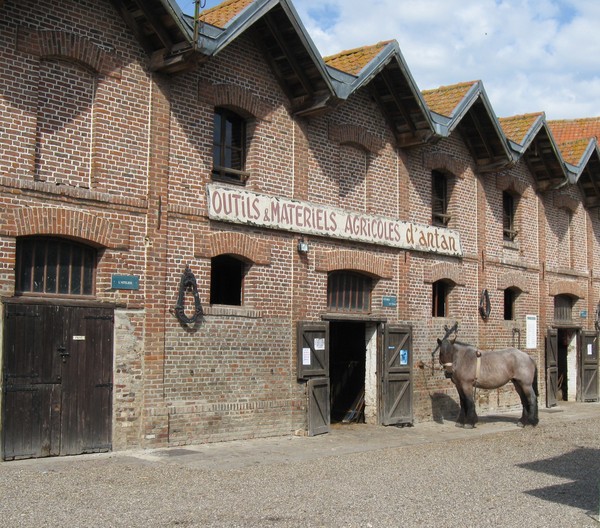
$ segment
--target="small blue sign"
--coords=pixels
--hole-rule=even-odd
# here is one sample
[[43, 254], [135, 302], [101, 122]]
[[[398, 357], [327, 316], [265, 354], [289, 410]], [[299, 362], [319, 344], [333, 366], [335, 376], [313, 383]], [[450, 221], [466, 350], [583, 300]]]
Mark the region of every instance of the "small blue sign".
[[587, 318], [588, 313], [587, 310], [582, 310], [580, 313], [580, 317], [583, 318]]
[[112, 289], [139, 290], [139, 276], [131, 275], [112, 275]]
[[404, 366], [407, 365], [408, 365], [408, 350], [404, 349], [403, 348], [400, 352], [400, 364]]
[[382, 303], [383, 307], [396, 307], [397, 305], [397, 298], [394, 294], [394, 296], [383, 296], [383, 298]]

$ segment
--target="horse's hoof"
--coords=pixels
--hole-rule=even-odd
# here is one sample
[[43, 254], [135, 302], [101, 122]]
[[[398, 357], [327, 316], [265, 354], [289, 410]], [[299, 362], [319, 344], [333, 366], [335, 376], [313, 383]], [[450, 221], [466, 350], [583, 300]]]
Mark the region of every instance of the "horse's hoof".
[[464, 427], [466, 429], [474, 429], [475, 427], [475, 425], [473, 424], [465, 424]]
[[524, 428], [526, 424], [520, 421], [519, 422], [518, 420], [517, 425], [519, 428]]
[[465, 424], [457, 422], [456, 424], [455, 422], [455, 427], [464, 428], [465, 426]]

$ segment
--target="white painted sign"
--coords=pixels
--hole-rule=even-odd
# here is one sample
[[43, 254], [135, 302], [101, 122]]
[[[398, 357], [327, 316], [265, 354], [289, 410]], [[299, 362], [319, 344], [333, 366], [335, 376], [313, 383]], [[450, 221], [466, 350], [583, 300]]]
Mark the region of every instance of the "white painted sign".
[[314, 349], [320, 351], [325, 350], [325, 338], [315, 338], [314, 341]]
[[532, 349], [537, 348], [537, 315], [526, 315], [526, 349]]
[[83, 335], [73, 335], [72, 338], [75, 341], [83, 341], [85, 340], [85, 336]]
[[209, 218], [216, 220], [309, 234], [345, 239], [406, 249], [456, 256], [462, 256], [462, 249], [458, 232], [446, 228], [419, 224], [386, 217], [356, 213], [332, 207], [316, 205], [308, 202], [265, 195], [246, 190], [211, 184], [207, 186]]

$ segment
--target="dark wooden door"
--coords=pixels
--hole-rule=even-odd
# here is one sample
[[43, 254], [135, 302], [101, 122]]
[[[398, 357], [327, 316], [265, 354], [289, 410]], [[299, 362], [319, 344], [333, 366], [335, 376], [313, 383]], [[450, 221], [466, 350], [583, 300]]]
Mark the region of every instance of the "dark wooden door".
[[329, 322], [299, 322], [297, 333], [297, 379], [302, 380], [307, 380], [307, 417], [308, 435], [312, 436], [329, 432], [331, 419], [330, 412], [329, 346]]
[[546, 373], [546, 407], [552, 407], [557, 405], [558, 375], [558, 333], [556, 329], [548, 329], [545, 345]]
[[596, 332], [590, 331], [583, 331], [582, 336], [579, 361], [580, 369], [580, 400], [588, 402], [596, 402], [599, 400], [598, 379], [598, 342]]
[[386, 327], [385, 331], [383, 349], [380, 359], [381, 385], [381, 417], [383, 425], [391, 425], [412, 423], [413, 419], [412, 392], [412, 333], [410, 327], [400, 326], [396, 327]]
[[75, 306], [40, 304], [7, 303], [5, 307], [4, 342], [3, 457], [7, 459], [68, 455], [107, 450], [111, 448], [112, 395], [113, 308], [93, 306]]

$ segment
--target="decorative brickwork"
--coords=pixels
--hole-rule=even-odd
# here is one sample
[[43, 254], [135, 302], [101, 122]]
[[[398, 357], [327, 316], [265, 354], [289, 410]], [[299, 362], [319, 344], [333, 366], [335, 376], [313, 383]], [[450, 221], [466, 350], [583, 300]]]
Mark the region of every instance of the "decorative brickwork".
[[383, 258], [363, 252], [338, 250], [334, 252], [330, 251], [325, 252], [321, 251], [316, 252], [315, 259], [315, 269], [318, 271], [330, 272], [336, 270], [353, 270], [363, 272], [379, 278], [391, 278], [393, 275], [393, 266]]
[[585, 286], [581, 284], [574, 281], [563, 280], [559, 281], [553, 282], [549, 285], [549, 296], [564, 295], [571, 295], [580, 299], [586, 298]]
[[515, 178], [512, 174], [503, 173], [496, 176], [496, 186], [499, 191], [510, 191], [519, 196], [522, 196], [525, 192], [528, 186], [523, 182]]
[[329, 130], [329, 138], [332, 142], [342, 144], [352, 144], [357, 145], [374, 154], [377, 154], [383, 147], [382, 140], [364, 130], [363, 128], [356, 126], [346, 124], [344, 125], [330, 125]]
[[265, 119], [270, 112], [269, 106], [258, 98], [256, 94], [245, 88], [231, 84], [214, 84], [203, 81], [200, 81], [198, 91], [200, 100], [204, 101], [214, 107], [226, 107], [236, 109], [259, 119]]
[[452, 281], [455, 285], [464, 286], [466, 285], [464, 273], [459, 265], [445, 262], [441, 262], [433, 265], [426, 269], [424, 277], [424, 282], [430, 284], [431, 284], [440, 280], [447, 280]]
[[113, 50], [109, 50], [104, 46], [76, 34], [63, 31], [41, 30], [33, 30], [22, 27], [18, 30], [17, 49], [21, 52], [30, 54], [43, 59], [61, 58], [79, 63], [97, 73], [121, 79], [121, 61]]
[[446, 171], [451, 173], [459, 178], [464, 178], [465, 173], [469, 167], [465, 162], [445, 152], [434, 151], [434, 152], [423, 152], [422, 163], [424, 168], [428, 170], [435, 170]]
[[525, 293], [529, 293], [531, 289], [528, 278], [521, 273], [515, 272], [509, 272], [498, 276], [497, 281], [497, 290], [505, 290], [509, 288], [516, 288]]
[[195, 240], [195, 257], [211, 258], [219, 255], [228, 254], [236, 255], [256, 264], [267, 265], [271, 263], [271, 258], [269, 245], [266, 242], [242, 233], [224, 232], [217, 232], [208, 236], [196, 235]]

